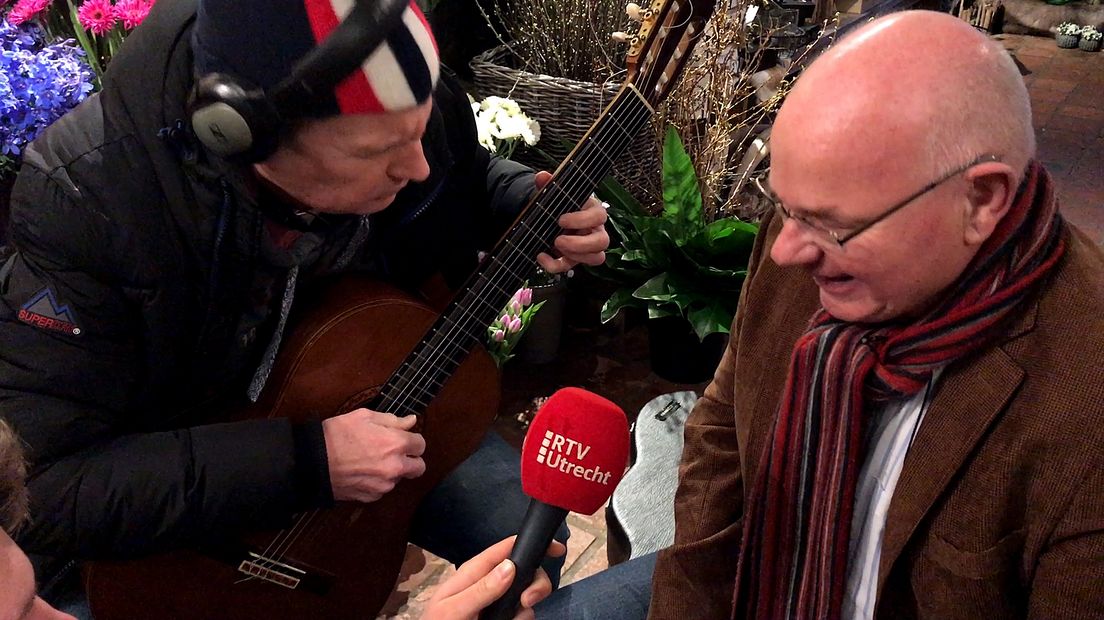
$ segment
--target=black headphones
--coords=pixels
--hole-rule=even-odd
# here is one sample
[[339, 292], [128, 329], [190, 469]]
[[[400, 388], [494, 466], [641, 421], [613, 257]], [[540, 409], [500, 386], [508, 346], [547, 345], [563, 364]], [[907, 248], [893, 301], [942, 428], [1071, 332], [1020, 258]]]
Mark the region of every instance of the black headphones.
[[193, 131], [202, 144], [218, 155], [244, 164], [265, 160], [278, 146], [281, 131], [288, 121], [308, 114], [320, 94], [325, 95], [360, 66], [398, 24], [409, 4], [409, 0], [355, 0], [354, 7], [326, 39], [296, 63], [287, 77], [268, 92], [231, 75], [220, 73], [207, 74], [197, 80], [188, 101], [187, 109]]

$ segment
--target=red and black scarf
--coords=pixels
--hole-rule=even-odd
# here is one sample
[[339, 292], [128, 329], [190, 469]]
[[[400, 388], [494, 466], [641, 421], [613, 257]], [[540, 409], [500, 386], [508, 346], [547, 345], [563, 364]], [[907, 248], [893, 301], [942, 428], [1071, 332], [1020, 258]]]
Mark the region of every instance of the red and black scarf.
[[864, 437], [870, 405], [915, 394], [928, 383], [934, 370], [993, 342], [1019, 304], [1054, 268], [1065, 251], [1065, 223], [1059, 215], [1050, 177], [1040, 164], [1033, 162], [1018, 198], [943, 302], [923, 318], [909, 325], [875, 326], [839, 322], [821, 308], [813, 317], [805, 334], [797, 341], [771, 441], [764, 450], [746, 514], [734, 600], [734, 619], [839, 619], [847, 578], [847, 561], [857, 481], [864, 456]]

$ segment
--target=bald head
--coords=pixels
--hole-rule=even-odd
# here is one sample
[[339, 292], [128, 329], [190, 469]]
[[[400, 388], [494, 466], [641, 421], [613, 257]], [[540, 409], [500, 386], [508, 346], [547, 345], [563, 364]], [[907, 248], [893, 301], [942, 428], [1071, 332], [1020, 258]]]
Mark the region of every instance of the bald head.
[[837, 42], [804, 72], [787, 98], [776, 121], [772, 141], [796, 140], [827, 155], [848, 158], [853, 165], [875, 174], [933, 179], [984, 154], [994, 154], [1018, 171], [1023, 169], [1035, 151], [1029, 99], [1016, 65], [1002, 47], [959, 19], [946, 14], [927, 11], [905, 11], [875, 20]]

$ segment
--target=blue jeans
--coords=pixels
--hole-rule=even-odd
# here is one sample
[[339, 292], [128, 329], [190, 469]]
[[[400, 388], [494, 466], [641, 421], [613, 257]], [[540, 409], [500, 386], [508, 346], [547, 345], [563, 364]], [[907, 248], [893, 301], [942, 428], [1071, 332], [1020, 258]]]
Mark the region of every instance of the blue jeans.
[[[529, 499], [522, 491], [520, 476], [520, 454], [496, 433], [492, 431], [487, 434], [477, 451], [440, 483], [423, 501], [416, 512], [411, 532], [411, 542], [458, 565], [499, 541], [517, 533], [528, 506]], [[554, 588], [558, 586], [564, 558], [546, 558], [542, 566], [551, 579]], [[562, 524], [553, 538], [566, 544], [569, 533], [566, 524]]]
[[[522, 491], [520, 476], [520, 454], [493, 431], [487, 434], [477, 451], [440, 483], [423, 501], [416, 513], [411, 532], [411, 542], [455, 564], [460, 564], [500, 540], [516, 534], [526, 511], [529, 501]], [[43, 593], [47, 601], [82, 620], [91, 618], [88, 605], [79, 581], [79, 571], [72, 571], [58, 587]], [[558, 585], [564, 561], [563, 557], [546, 559], [542, 566], [551, 578], [554, 588]], [[565, 523], [555, 534], [555, 539], [566, 544], [569, 533]]]
[[652, 577], [656, 561], [656, 552], [616, 565], [558, 590], [534, 608], [536, 619], [544, 620], [643, 620], [647, 617], [650, 599]]

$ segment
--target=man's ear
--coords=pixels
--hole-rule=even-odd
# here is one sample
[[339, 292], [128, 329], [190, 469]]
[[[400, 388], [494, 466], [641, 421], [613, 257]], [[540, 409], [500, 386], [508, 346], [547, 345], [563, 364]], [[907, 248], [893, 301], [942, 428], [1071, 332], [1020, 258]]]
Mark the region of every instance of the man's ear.
[[967, 198], [969, 202], [964, 229], [964, 241], [971, 246], [979, 246], [986, 241], [1006, 214], [1015, 198], [1017, 186], [1016, 176], [1012, 168], [1002, 162], [990, 162], [973, 167], [964, 175], [968, 184]]

